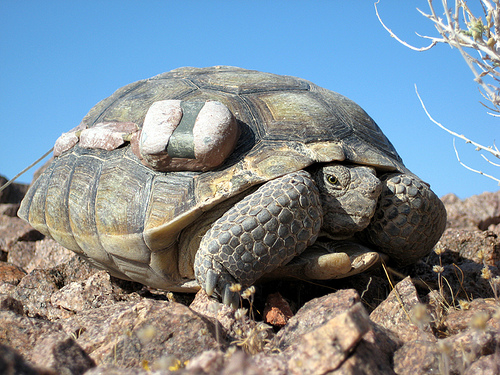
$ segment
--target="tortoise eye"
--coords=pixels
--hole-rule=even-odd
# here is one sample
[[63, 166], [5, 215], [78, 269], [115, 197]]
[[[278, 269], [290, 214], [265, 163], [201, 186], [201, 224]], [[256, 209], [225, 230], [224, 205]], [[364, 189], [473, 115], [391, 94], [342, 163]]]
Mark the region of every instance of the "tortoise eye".
[[327, 180], [330, 184], [334, 185], [337, 185], [339, 182], [338, 178], [334, 175], [329, 175], [327, 176]]

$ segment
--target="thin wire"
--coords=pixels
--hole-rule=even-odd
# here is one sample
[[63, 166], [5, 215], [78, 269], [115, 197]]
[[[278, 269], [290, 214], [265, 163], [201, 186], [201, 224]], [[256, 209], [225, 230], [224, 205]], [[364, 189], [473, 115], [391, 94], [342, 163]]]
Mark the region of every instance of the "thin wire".
[[12, 183], [19, 177], [30, 169], [41, 161], [50, 154], [53, 150], [53, 148], [52, 148], [48, 151], [42, 156], [34, 162], [19, 173], [7, 182], [2, 186], [0, 188], [0, 192], [2, 191]]

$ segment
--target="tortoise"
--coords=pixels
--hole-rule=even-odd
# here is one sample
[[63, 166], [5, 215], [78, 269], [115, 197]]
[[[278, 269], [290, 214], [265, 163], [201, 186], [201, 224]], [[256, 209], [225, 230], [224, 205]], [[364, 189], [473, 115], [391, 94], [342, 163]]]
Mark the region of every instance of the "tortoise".
[[181, 68], [124, 86], [92, 108], [77, 128], [64, 134], [56, 141], [53, 161], [32, 185], [21, 204], [18, 215], [44, 234], [116, 277], [171, 291], [195, 292], [201, 287], [210, 295], [215, 294], [228, 304], [234, 303], [237, 297], [231, 285], [237, 282], [246, 287], [266, 278], [298, 277], [306, 279], [330, 279], [347, 277], [373, 266], [383, 255], [402, 265], [413, 263], [430, 252], [444, 230], [446, 219], [444, 206], [428, 185], [407, 169], [393, 146], [372, 118], [352, 100], [302, 79], [225, 66], [204, 68]]

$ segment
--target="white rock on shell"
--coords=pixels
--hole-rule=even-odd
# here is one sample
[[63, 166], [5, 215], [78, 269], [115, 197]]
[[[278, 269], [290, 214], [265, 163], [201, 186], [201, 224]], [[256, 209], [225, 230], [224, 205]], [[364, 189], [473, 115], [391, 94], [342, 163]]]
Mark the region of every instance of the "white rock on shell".
[[199, 112], [193, 130], [194, 147], [196, 159], [200, 160], [205, 167], [215, 167], [221, 164], [229, 155], [233, 151], [239, 136], [239, 129], [236, 120], [231, 112], [226, 106], [219, 102], [213, 101], [208, 101]]
[[240, 133], [236, 119], [231, 112], [224, 104], [214, 101], [207, 101], [197, 115], [193, 128], [193, 145], [195, 158], [172, 157], [168, 155], [167, 148], [170, 138], [181, 121], [183, 114], [180, 100], [164, 100], [153, 103], [146, 114], [139, 142], [140, 156], [145, 164], [154, 169], [165, 171], [188, 170], [209, 170], [221, 165], [234, 149]]
[[153, 103], [149, 109], [144, 120], [140, 141], [139, 140], [140, 151], [143, 156], [159, 154], [165, 152], [166, 147], [172, 134], [182, 119], [181, 100], [164, 100]]
[[79, 138], [76, 134], [76, 132], [66, 132], [68, 133], [64, 133], [56, 140], [53, 151], [54, 157], [57, 157], [61, 155], [61, 154], [75, 146], [78, 142]]

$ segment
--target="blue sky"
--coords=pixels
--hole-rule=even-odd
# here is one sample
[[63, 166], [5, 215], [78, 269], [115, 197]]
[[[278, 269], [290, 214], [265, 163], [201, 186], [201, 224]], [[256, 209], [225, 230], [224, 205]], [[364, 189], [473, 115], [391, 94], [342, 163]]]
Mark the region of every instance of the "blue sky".
[[[183, 66], [230, 65], [305, 78], [321, 86], [340, 93], [357, 102], [372, 116], [395, 146], [408, 168], [431, 184], [438, 196], [453, 192], [462, 198], [488, 191], [498, 191], [498, 183], [468, 171], [458, 164], [453, 147], [452, 137], [430, 122], [421, 107], [414, 90], [415, 83], [433, 118], [486, 146], [491, 145], [498, 134], [498, 121], [486, 114], [471, 73], [457, 52], [443, 45], [423, 54], [409, 50], [390, 37], [377, 20], [372, 1], [237, 1], [92, 1], [29, 1], [0, 0], [0, 130], [0, 174], [10, 178], [49, 149], [60, 134], [76, 126], [91, 107], [123, 85]], [[379, 9], [384, 22], [406, 41], [419, 45], [426, 45], [414, 32], [435, 36], [433, 26], [416, 11], [417, 7], [427, 11], [427, 1], [382, 0]], [[487, 165], [473, 147], [457, 140], [457, 147], [463, 161], [473, 167], [500, 176], [500, 168]], [[33, 176], [30, 171], [19, 180], [28, 183]], [[478, 1], [470, 0], [472, 9]]]

